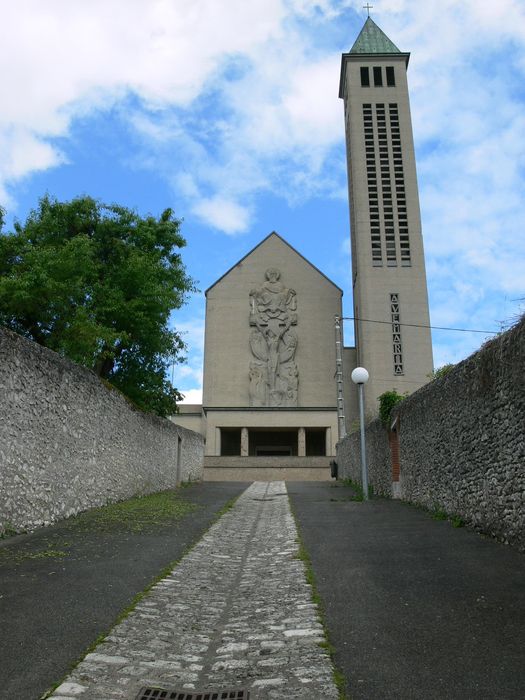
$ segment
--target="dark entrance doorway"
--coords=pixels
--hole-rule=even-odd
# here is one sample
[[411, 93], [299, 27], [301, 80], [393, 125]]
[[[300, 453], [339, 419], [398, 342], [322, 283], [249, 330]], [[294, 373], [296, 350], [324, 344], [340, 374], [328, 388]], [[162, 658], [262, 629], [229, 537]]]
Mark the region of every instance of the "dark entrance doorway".
[[305, 428], [305, 438], [306, 456], [326, 456], [326, 428]]
[[298, 452], [298, 433], [297, 429], [261, 429], [249, 428], [249, 456], [297, 456]]
[[221, 449], [220, 454], [223, 456], [239, 456], [241, 448], [241, 428], [221, 428]]

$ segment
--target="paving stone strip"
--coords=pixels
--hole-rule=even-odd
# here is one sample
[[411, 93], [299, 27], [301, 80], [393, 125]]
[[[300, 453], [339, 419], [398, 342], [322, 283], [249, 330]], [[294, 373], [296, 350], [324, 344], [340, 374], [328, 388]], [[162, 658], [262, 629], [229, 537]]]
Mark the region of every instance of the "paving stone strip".
[[92, 653], [88, 654], [51, 696], [59, 700], [93, 700], [134, 699], [143, 686], [174, 688], [182, 691], [244, 688], [250, 691], [250, 698], [297, 698], [302, 700], [337, 699], [338, 693], [332, 678], [332, 668], [328, 653], [318, 644], [325, 639], [302, 561], [298, 559], [297, 530], [290, 510], [285, 482], [254, 482], [239, 498], [232, 509], [223, 515], [168, 576], [155, 585], [133, 610]]

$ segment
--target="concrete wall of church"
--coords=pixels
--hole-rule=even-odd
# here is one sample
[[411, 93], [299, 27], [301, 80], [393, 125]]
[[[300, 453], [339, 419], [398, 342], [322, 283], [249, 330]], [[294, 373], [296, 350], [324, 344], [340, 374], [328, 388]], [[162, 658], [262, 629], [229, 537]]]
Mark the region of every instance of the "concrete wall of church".
[[[29, 529], [64, 518], [84, 510], [111, 502], [174, 487], [178, 481], [200, 479], [202, 474], [203, 436], [177, 426], [167, 420], [143, 413], [133, 408], [118, 391], [107, 388], [92, 372], [65, 359], [53, 352], [6, 330], [0, 329], [0, 532], [8, 526], [17, 530]], [[179, 437], [181, 450], [178, 462]]]
[[205, 421], [202, 410], [202, 405], [190, 404], [182, 404], [178, 406], [180, 412], [175, 415], [170, 416], [170, 420], [177, 425], [188, 429], [205, 436]]
[[[459, 364], [445, 377], [435, 380], [404, 400], [395, 412], [399, 419], [400, 465], [400, 498], [432, 508], [438, 508], [459, 516], [475, 528], [525, 549], [525, 318], [517, 326], [487, 344], [478, 352]], [[376, 493], [392, 496], [392, 469], [386, 429], [376, 420], [367, 427], [367, 452], [371, 482]], [[360, 481], [359, 433], [352, 433], [338, 445], [338, 462], [341, 476]]]
[[334, 316], [341, 313], [341, 291], [275, 234], [269, 237], [231, 270], [207, 292], [204, 382], [204, 407], [249, 407], [249, 367], [254, 358], [248, 341], [253, 328], [249, 325], [250, 309], [250, 290], [261, 287], [265, 280], [265, 271], [271, 267], [279, 268], [283, 285], [296, 291], [298, 324], [292, 328], [299, 338], [295, 358], [299, 370], [298, 407], [336, 407]]

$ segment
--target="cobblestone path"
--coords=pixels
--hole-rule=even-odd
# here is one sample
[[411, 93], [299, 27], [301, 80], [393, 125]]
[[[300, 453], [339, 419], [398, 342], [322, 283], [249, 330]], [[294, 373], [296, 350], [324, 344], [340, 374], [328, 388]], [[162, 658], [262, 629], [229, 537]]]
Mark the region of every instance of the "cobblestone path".
[[165, 579], [161, 580], [136, 607], [93, 652], [88, 654], [51, 697], [62, 700], [72, 699], [93, 700], [133, 699], [143, 686], [175, 688], [182, 691], [242, 688], [249, 690], [251, 698], [280, 698], [308, 700], [337, 700], [338, 693], [332, 679], [332, 668], [327, 652], [318, 645], [324, 638], [302, 562], [297, 557], [297, 530], [291, 514], [284, 482], [255, 482], [242, 494], [233, 507], [214, 524], [202, 539]]

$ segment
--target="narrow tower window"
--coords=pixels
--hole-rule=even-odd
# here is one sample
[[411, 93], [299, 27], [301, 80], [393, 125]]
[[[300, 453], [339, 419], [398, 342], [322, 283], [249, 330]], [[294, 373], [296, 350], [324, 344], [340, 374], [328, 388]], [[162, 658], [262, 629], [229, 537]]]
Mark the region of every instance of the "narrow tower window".
[[376, 266], [382, 266], [382, 255], [380, 217], [378, 202], [377, 173], [376, 157], [375, 152], [372, 108], [371, 104], [363, 104], [363, 119], [365, 143], [366, 163], [369, 206], [369, 213], [371, 242], [372, 264]]
[[386, 67], [386, 78], [387, 86], [391, 87], [395, 87], [395, 78], [394, 67], [392, 66], [388, 66], [390, 67]]
[[397, 266], [397, 260], [396, 239], [392, 203], [392, 185], [391, 168], [389, 154], [388, 136], [385, 105], [379, 102], [376, 106], [376, 118], [378, 137], [381, 176], [382, 196], [382, 217], [384, 229], [384, 243], [387, 266]]
[[396, 187], [397, 209], [397, 224], [399, 236], [399, 247], [400, 251], [401, 265], [407, 267], [411, 265], [411, 258], [408, 221], [406, 206], [404, 172], [402, 150], [400, 136], [399, 117], [397, 104], [389, 104], [390, 127], [392, 139], [392, 144], [397, 144], [392, 147], [393, 154], [394, 172]]
[[361, 80], [361, 86], [365, 87], [369, 87], [370, 85], [369, 67], [362, 67], [360, 68]]
[[382, 68], [380, 67], [374, 67], [373, 69], [374, 81], [374, 86], [379, 87], [383, 86], [382, 73]]

